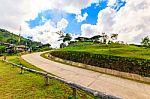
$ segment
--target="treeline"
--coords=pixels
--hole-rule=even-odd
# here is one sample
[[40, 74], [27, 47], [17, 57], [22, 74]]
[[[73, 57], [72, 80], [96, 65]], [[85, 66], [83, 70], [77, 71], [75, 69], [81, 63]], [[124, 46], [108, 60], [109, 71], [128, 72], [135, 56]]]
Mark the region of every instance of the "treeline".
[[[60, 39], [57, 41], [62, 41], [64, 42], [60, 44], [60, 48], [66, 47], [66, 43], [67, 41], [68, 45], [78, 42], [93, 42], [103, 44], [109, 44], [113, 43], [124, 44], [124, 41], [119, 41], [117, 40], [119, 35], [116, 33], [112, 33], [109, 37], [105, 32], [99, 35], [96, 35], [92, 37], [82, 37], [80, 36], [76, 38], [73, 40], [72, 41], [73, 37], [72, 38], [71, 34], [67, 33], [66, 34], [60, 31], [60, 33], [56, 33], [60, 35]], [[142, 45], [138, 45], [134, 44], [133, 45], [141, 47], [145, 46], [143, 47], [150, 47], [150, 38], [147, 36], [143, 38], [142, 37], [141, 44]]]
[[104, 44], [105, 44], [109, 43], [107, 44], [112, 43], [125, 43], [122, 41], [116, 41], [118, 42], [114, 41], [117, 40], [118, 36], [118, 34], [114, 33], [113, 33], [109, 36], [105, 33], [100, 34], [102, 35], [96, 35], [92, 37], [82, 37], [80, 36], [74, 39], [75, 40], [71, 39], [74, 38], [68, 33], [65, 34], [61, 32], [57, 34], [61, 35], [60, 36], [60, 39], [57, 41], [62, 41], [64, 42], [60, 44], [60, 48], [62, 48], [66, 46], [66, 41], [68, 44], [68, 45], [78, 42], [94, 42]]

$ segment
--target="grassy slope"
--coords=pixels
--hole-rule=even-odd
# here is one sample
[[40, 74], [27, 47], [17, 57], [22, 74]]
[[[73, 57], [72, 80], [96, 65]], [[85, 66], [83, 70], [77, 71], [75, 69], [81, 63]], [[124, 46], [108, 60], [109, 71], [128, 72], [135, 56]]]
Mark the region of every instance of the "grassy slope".
[[63, 49], [59, 49], [59, 50], [68, 51], [84, 51], [92, 53], [102, 54], [111, 55], [117, 56], [128, 57], [133, 57], [146, 59], [150, 59], [150, 48], [139, 47], [131, 45], [121, 45], [115, 44], [107, 45], [97, 44], [93, 45], [83, 46], [81, 45], [88, 44], [89, 44], [89, 42], [85, 43], [86, 42], [82, 43], [76, 43], [82, 46], [78, 46], [72, 47], [74, 46], [67, 47]]
[[[1, 61], [0, 62], [0, 95], [1, 99], [9, 99], [7, 98], [16, 99], [16, 98], [23, 99], [39, 99], [37, 98], [44, 99], [46, 98], [51, 99], [66, 99], [70, 97], [71, 97], [71, 89], [67, 86], [57, 81], [53, 80], [49, 80], [49, 86], [45, 86], [43, 77], [42, 77], [38, 75], [27, 72], [25, 72], [22, 74], [20, 74], [20, 69], [12, 67], [12, 66], [5, 63]], [[92, 97], [90, 96], [86, 96], [86, 94], [82, 92], [82, 93], [78, 91], [78, 95], [79, 99], [92, 99]], [[20, 63], [16, 56], [12, 56], [7, 58], [9, 59], [7, 60]], [[22, 60], [23, 63], [27, 65], [27, 67], [33, 68], [38, 70], [40, 70], [35, 67], [29, 64]]]

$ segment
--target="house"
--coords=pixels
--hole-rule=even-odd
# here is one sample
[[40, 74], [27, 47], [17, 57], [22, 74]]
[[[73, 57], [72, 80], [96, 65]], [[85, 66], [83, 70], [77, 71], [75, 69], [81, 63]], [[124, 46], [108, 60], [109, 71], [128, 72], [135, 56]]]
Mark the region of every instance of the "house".
[[23, 52], [27, 50], [27, 47], [24, 45], [20, 45], [16, 46], [16, 51], [19, 52]]
[[86, 37], [77, 37], [79, 38], [75, 38], [75, 40], [80, 41], [91, 41], [91, 39]]
[[15, 53], [15, 44], [5, 43], [2, 44], [6, 47], [6, 52], [9, 53]]

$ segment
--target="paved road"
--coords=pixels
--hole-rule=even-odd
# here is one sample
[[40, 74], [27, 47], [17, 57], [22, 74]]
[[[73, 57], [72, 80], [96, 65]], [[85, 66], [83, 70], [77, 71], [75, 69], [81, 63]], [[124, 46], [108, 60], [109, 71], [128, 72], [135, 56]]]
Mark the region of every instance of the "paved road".
[[24, 55], [21, 57], [24, 59], [28, 62], [44, 70], [54, 74], [67, 80], [72, 81], [76, 83], [102, 92], [107, 92], [105, 93], [121, 97], [127, 99], [150, 99], [150, 85], [139, 83], [133, 81], [120, 78], [104, 74], [92, 71], [79, 68], [55, 62], [52, 61], [44, 58], [40, 56], [41, 52], [37, 53], [36, 53]]

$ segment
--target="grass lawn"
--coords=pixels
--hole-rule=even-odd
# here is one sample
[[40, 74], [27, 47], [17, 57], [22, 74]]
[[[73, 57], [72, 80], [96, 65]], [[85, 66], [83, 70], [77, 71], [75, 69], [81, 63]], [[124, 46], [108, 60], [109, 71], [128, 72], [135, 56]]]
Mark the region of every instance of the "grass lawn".
[[[67, 85], [63, 84], [58, 81], [53, 80], [49, 80], [49, 86], [45, 86], [44, 83], [44, 79], [42, 76], [25, 71], [23, 74], [20, 74], [20, 69], [12, 66], [8, 64], [1, 61], [0, 62], [0, 98], [3, 99], [71, 99], [72, 90]], [[20, 61], [17, 57], [18, 56], [9, 56], [11, 57], [7, 57], [9, 61], [13, 61], [11, 62], [26, 64], [26, 66], [37, 70], [41, 70], [28, 63], [23, 60]], [[93, 99], [93, 97], [86, 94], [86, 93], [79, 91], [77, 91], [78, 99]], [[1, 57], [0, 60], [2, 59]]]
[[[78, 42], [74, 44], [74, 45], [76, 44], [80, 46], [71, 46], [61, 49], [58, 50], [63, 51], [83, 51], [92, 53], [101, 54], [112, 55], [117, 56], [128, 57], [132, 57], [146, 59], [150, 59], [150, 48], [138, 47], [133, 45], [129, 45], [115, 44], [106, 45], [102, 44], [97, 44], [93, 43], [92, 45], [92, 42]], [[85, 45], [87, 46], [84, 46]]]

